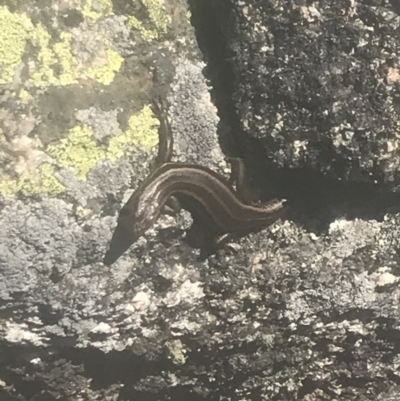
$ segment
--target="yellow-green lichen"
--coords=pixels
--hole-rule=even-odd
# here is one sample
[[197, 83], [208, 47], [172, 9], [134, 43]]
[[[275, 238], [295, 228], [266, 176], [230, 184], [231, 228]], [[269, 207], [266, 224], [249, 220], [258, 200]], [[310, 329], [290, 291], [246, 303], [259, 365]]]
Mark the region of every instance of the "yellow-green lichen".
[[113, 5], [111, 0], [87, 0], [87, 1], [82, 11], [83, 16], [88, 20], [92, 22], [96, 22], [99, 18], [113, 14]]
[[[34, 86], [63, 85], [63, 86], [75, 84], [82, 78], [91, 78], [105, 85], [110, 84], [121, 67], [123, 60], [122, 56], [114, 50], [109, 48], [105, 52], [106, 56], [104, 60], [95, 60], [96, 67], [85, 66], [80, 64], [74, 55], [72, 49], [72, 34], [63, 31], [60, 35], [61, 41], [53, 45], [53, 48], [50, 47], [50, 35], [42, 26], [38, 26], [36, 38], [40, 47], [39, 57], [40, 65], [37, 72], [33, 74]], [[56, 66], [61, 67], [60, 75], [56, 76], [53, 69]], [[100, 37], [101, 41], [107, 46], [111, 46], [105, 37]]]
[[93, 68], [89, 68], [87, 72], [87, 76], [98, 81], [99, 82], [105, 85], [109, 85], [113, 80], [117, 71], [119, 71], [124, 60], [121, 55], [112, 49], [107, 49], [106, 54], [107, 61], [104, 66]]
[[142, 2], [148, 11], [151, 22], [155, 27], [157, 29], [147, 29], [140, 20], [139, 20], [134, 16], [130, 16], [128, 20], [128, 24], [131, 28], [139, 30], [140, 33], [144, 40], [150, 41], [154, 40], [165, 34], [171, 22], [171, 16], [166, 13], [164, 1], [162, 0], [142, 0]]
[[12, 83], [17, 66], [22, 62], [21, 58], [25, 50], [26, 42], [30, 36], [33, 29], [33, 25], [27, 16], [23, 14], [11, 13], [7, 7], [0, 7], [0, 79], [0, 84], [7, 84]]
[[0, 194], [6, 198], [9, 199], [13, 198], [18, 191], [18, 187], [19, 187], [18, 183], [16, 180], [8, 179], [0, 179]]
[[165, 34], [167, 31], [167, 29], [171, 22], [171, 16], [166, 14], [165, 5], [163, 0], [142, 0], [144, 5], [147, 7], [150, 17], [150, 18], [155, 25], [160, 34]]
[[107, 151], [107, 157], [112, 161], [116, 161], [124, 155], [126, 148], [130, 145], [136, 145], [146, 150], [150, 150], [156, 146], [158, 142], [158, 134], [159, 120], [154, 115], [150, 107], [146, 105], [139, 113], [130, 117], [129, 122], [129, 128], [122, 134], [114, 136], [109, 142], [109, 145]]
[[[2, 28], [0, 32], [0, 84], [12, 83], [17, 66], [22, 63], [22, 57], [25, 51], [27, 39], [31, 41], [38, 49], [38, 55], [33, 64], [35, 70], [32, 74], [32, 80], [35, 87], [44, 87], [52, 85], [59, 85], [63, 86], [77, 84], [81, 78], [92, 78], [104, 84], [110, 84], [121, 67], [123, 60], [122, 55], [111, 49], [111, 45], [107, 39], [96, 32], [92, 34], [97, 35], [106, 48], [105, 55], [105, 60], [87, 58], [92, 61], [92, 65], [83, 65], [74, 54], [72, 36], [71, 32], [60, 32], [60, 41], [53, 43], [51, 35], [42, 24], [33, 25], [29, 18], [23, 14], [12, 13], [5, 7], [0, 7], [0, 24]], [[112, 11], [112, 5], [111, 0], [96, 0], [96, 9], [102, 10], [99, 15], [109, 15]], [[94, 0], [90, 0], [85, 6], [93, 9]]]
[[106, 151], [93, 140], [93, 132], [91, 128], [86, 125], [81, 126], [77, 126], [71, 129], [67, 137], [61, 140], [57, 144], [48, 146], [47, 153], [55, 159], [60, 167], [74, 167], [77, 178], [81, 180], [86, 180], [87, 173], [100, 161], [107, 158], [112, 161], [116, 161], [122, 157], [129, 146], [135, 145], [145, 150], [150, 150], [155, 147], [158, 141], [158, 130], [159, 122], [152, 112], [150, 106], [145, 106], [139, 113], [132, 116], [129, 120], [129, 127], [124, 133], [114, 136], [110, 141]]
[[20, 100], [24, 102], [28, 102], [33, 99], [33, 97], [29, 92], [24, 89], [21, 89], [19, 95]]
[[[73, 168], [78, 179], [85, 181], [88, 173], [98, 162], [107, 158], [114, 162], [122, 157], [131, 145], [137, 146], [148, 152], [158, 144], [158, 132], [159, 122], [149, 106], [145, 106], [140, 112], [130, 117], [128, 129], [123, 133], [112, 137], [106, 150], [95, 142], [92, 129], [86, 125], [76, 126], [69, 131], [68, 136], [47, 148], [46, 153], [54, 159], [55, 166], [44, 162], [34, 173], [27, 170], [22, 173], [18, 179], [0, 179], [0, 194], [7, 198], [13, 198], [18, 191], [28, 196], [36, 194], [54, 196], [65, 191], [65, 187], [55, 178], [55, 169], [60, 167]], [[0, 142], [5, 140], [4, 135], [0, 135]]]
[[[33, 75], [33, 79], [34, 85], [39, 87], [53, 85], [71, 85], [77, 83], [76, 71], [77, 63], [71, 51], [71, 43], [72, 35], [66, 32], [61, 32], [61, 42], [54, 44], [53, 49], [50, 46], [51, 36], [43, 26], [39, 24], [36, 28], [35, 40], [40, 47], [38, 58], [39, 58], [39, 68]], [[57, 76], [56, 76], [53, 69], [57, 65], [61, 66], [61, 73]]]
[[28, 171], [23, 172], [17, 180], [7, 179], [0, 180], [0, 193], [6, 198], [12, 199], [16, 193], [20, 192], [27, 196], [36, 195], [45, 195], [54, 196], [64, 191], [65, 187], [55, 178], [55, 167], [47, 163], [43, 163], [38, 170], [38, 174], [34, 175]]
[[182, 341], [178, 340], [173, 340], [175, 341], [167, 342], [165, 344], [170, 354], [170, 356], [174, 364], [178, 365], [182, 365], [186, 362], [186, 358], [185, 355], [186, 351], [183, 347]]
[[92, 129], [86, 125], [81, 126], [77, 126], [71, 129], [68, 136], [55, 145], [50, 145], [48, 148], [48, 152], [58, 163], [61, 167], [71, 167], [75, 169], [75, 173], [78, 179], [85, 181], [88, 172], [101, 160], [105, 158], [105, 152], [96, 143], [92, 138], [93, 134]]
[[65, 86], [67, 85], [71, 85], [78, 82], [76, 70], [78, 64], [72, 52], [72, 35], [67, 32], [61, 32], [60, 37], [62, 40], [54, 45], [54, 52], [56, 56], [58, 63], [61, 67], [62, 71], [58, 79], [58, 84]]
[[75, 212], [76, 216], [77, 216], [82, 219], [84, 219], [91, 215], [94, 212], [89, 208], [85, 208], [81, 206], [77, 206]]

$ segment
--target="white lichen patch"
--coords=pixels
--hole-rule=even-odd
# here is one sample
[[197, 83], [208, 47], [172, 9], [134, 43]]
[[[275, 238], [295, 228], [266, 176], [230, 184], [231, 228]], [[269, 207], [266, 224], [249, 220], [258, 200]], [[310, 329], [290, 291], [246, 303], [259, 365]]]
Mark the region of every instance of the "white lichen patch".
[[44, 344], [42, 337], [40, 335], [29, 330], [28, 325], [24, 324], [25, 323], [20, 324], [12, 322], [6, 322], [6, 328], [4, 337], [6, 341], [13, 343], [25, 344], [28, 343], [37, 346], [43, 346]]

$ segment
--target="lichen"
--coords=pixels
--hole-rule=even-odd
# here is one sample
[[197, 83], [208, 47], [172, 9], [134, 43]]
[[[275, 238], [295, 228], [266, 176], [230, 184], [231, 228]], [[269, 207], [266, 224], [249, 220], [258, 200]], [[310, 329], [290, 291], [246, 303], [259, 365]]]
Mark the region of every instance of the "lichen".
[[[29, 40], [39, 49], [37, 57], [33, 64], [35, 69], [31, 78], [34, 86], [43, 87], [55, 85], [62, 86], [77, 84], [81, 78], [91, 78], [106, 85], [110, 84], [121, 67], [123, 60], [122, 56], [111, 48], [111, 43], [96, 31], [92, 33], [98, 36], [107, 49], [105, 53], [105, 60], [97, 59], [94, 62], [91, 58], [91, 65], [82, 64], [74, 54], [73, 43], [73, 35], [69, 32], [60, 32], [60, 40], [54, 43], [54, 39], [44, 26], [39, 23], [34, 26], [28, 17], [23, 14], [12, 13], [5, 7], [0, 7], [0, 24], [2, 28], [0, 32], [0, 84], [12, 83], [18, 65], [22, 63], [22, 57], [25, 51], [27, 39]], [[102, 10], [100, 16], [109, 15], [112, 11], [112, 3], [108, 0], [99, 0], [95, 7]], [[90, 0], [85, 7], [91, 9], [94, 1]]]
[[[61, 41], [54, 44], [53, 48], [50, 47], [51, 36], [43, 26], [39, 24], [36, 28], [36, 34], [35, 38], [40, 48], [38, 57], [39, 61], [39, 67], [33, 75], [33, 79], [34, 85], [39, 87], [53, 85], [71, 85], [77, 83], [76, 71], [77, 63], [71, 51], [71, 43], [72, 35], [66, 32], [62, 32], [60, 35]], [[58, 77], [55, 75], [53, 67], [57, 65], [61, 66], [61, 72]]]
[[185, 357], [186, 352], [181, 341], [179, 340], [174, 340], [172, 341], [167, 341], [165, 345], [169, 352], [172, 360], [175, 365], [184, 365], [186, 361], [186, 355]]
[[[111, 138], [107, 148], [96, 143], [92, 129], [86, 125], [79, 125], [72, 128], [66, 137], [46, 149], [46, 154], [52, 158], [52, 164], [43, 163], [33, 171], [25, 168], [17, 179], [6, 178], [0, 179], [0, 193], [7, 198], [13, 198], [16, 193], [20, 192], [27, 196], [38, 194], [50, 196], [54, 196], [65, 191], [65, 187], [61, 184], [55, 176], [56, 168], [73, 168], [76, 176], [80, 181], [86, 181], [88, 172], [100, 161], [107, 158], [115, 162], [123, 156], [132, 144], [148, 152], [157, 145], [158, 139], [157, 131], [160, 124], [149, 106], [145, 106], [140, 112], [130, 117], [128, 130]], [[0, 134], [0, 143], [2, 136]]]
[[47, 163], [43, 163], [39, 168], [38, 174], [34, 174], [28, 171], [23, 172], [18, 179], [4, 179], [0, 180], [0, 192], [6, 199], [12, 199], [19, 191], [26, 196], [37, 195], [43, 195], [54, 196], [64, 191], [65, 187], [55, 178], [55, 167]]
[[24, 89], [21, 89], [19, 95], [19, 97], [22, 102], [28, 102], [33, 99], [33, 97], [29, 92]]
[[88, 20], [92, 22], [95, 22], [102, 17], [113, 14], [113, 5], [111, 0], [87, 0], [86, 4], [82, 11], [83, 16]]
[[146, 150], [150, 150], [156, 146], [158, 142], [158, 137], [157, 132], [159, 125], [159, 121], [154, 115], [150, 107], [146, 105], [139, 113], [131, 116], [129, 120], [129, 127], [124, 133], [115, 136], [110, 140], [107, 152], [107, 156], [111, 161], [115, 161], [122, 157], [128, 145], [136, 145]]
[[160, 0], [141, 0], [148, 10], [151, 23], [155, 26], [155, 29], [149, 29], [144, 26], [143, 23], [134, 16], [130, 16], [128, 19], [128, 26], [139, 31], [141, 35], [145, 40], [150, 42], [158, 38], [166, 33], [169, 26], [171, 22], [171, 16], [166, 13], [164, 1]]
[[47, 150], [49, 155], [51, 155], [58, 163], [61, 167], [70, 167], [74, 168], [77, 178], [86, 182], [87, 174], [101, 159], [102, 161], [105, 157], [105, 151], [99, 147], [93, 139], [93, 132], [91, 128], [86, 125], [81, 126], [77, 126], [71, 129], [68, 136], [55, 145], [50, 145]]
[[14, 77], [15, 71], [18, 66], [22, 61], [22, 56], [24, 53], [27, 39], [30, 37], [33, 30], [33, 25], [27, 16], [23, 14], [11, 13], [7, 7], [2, 6], [0, 9], [0, 24], [1, 28], [0, 33], [0, 84], [8, 84], [12, 82]]
[[94, 68], [89, 68], [87, 71], [87, 76], [98, 81], [99, 82], [105, 85], [109, 85], [113, 80], [117, 71], [119, 71], [124, 60], [121, 55], [112, 49], [108, 49], [106, 52], [106, 56], [107, 62], [103, 66]]

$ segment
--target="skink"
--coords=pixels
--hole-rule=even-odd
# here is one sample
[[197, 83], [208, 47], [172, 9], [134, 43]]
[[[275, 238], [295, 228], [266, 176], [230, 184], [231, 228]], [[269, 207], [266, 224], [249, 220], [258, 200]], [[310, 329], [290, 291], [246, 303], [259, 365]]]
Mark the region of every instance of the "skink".
[[[104, 264], [110, 265], [156, 222], [166, 207], [170, 207], [176, 212], [181, 206], [192, 214], [193, 224], [187, 235], [189, 242], [195, 246], [215, 249], [222, 246], [231, 240], [264, 229], [282, 216], [286, 210], [285, 201], [275, 199], [265, 203], [257, 204], [248, 204], [244, 195], [235, 191], [230, 184], [224, 177], [205, 167], [197, 165], [169, 162], [172, 156], [173, 142], [172, 134], [164, 107], [157, 106], [156, 111], [160, 118], [160, 142], [158, 155], [156, 159], [157, 167], [140, 185], [120, 211], [117, 227], [113, 235], [109, 249], [104, 257]], [[244, 188], [239, 181], [236, 188]], [[199, 235], [204, 236], [198, 241]], [[240, 173], [239, 178], [244, 176]]]

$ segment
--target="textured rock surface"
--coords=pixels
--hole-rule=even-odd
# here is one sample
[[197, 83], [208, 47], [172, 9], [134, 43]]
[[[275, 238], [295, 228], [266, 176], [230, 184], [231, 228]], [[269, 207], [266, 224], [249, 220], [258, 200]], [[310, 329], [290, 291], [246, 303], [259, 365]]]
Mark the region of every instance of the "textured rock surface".
[[[383, 51], [397, 57], [396, 10], [388, 3], [369, 5], [340, 2], [308, 6], [275, 2], [192, 1], [190, 5], [199, 42], [208, 59], [208, 75], [221, 106], [219, 132], [226, 136], [241, 125], [254, 140], [243, 139], [238, 149], [256, 165], [268, 155], [270, 168], [260, 169], [255, 181], [264, 197], [287, 196], [292, 208], [287, 218], [264, 231], [239, 240], [230, 252], [221, 251], [204, 262], [197, 261], [197, 253], [182, 241], [191, 217], [185, 212], [176, 219], [165, 217], [110, 268], [101, 264], [122, 203], [145, 175], [157, 141], [157, 121], [146, 106], [155, 93], [168, 97], [176, 145], [175, 159], [202, 163], [222, 172], [226, 171], [216, 134], [218, 121], [192, 28], [188, 25], [186, 5], [179, 3], [86, 1], [79, 6], [65, 2], [19, 2], [0, 7], [0, 44], [1, 64], [0, 155], [1, 170], [0, 253], [0, 399], [9, 401], [86, 400], [118, 401], [163, 400], [341, 400], [399, 400], [399, 294], [400, 204], [394, 187], [370, 184], [374, 180], [396, 183], [396, 148], [384, 154], [382, 131], [395, 147], [396, 117], [396, 81], [380, 80], [390, 69], [371, 67], [384, 61]], [[227, 110], [235, 104], [239, 119], [231, 119]], [[369, 42], [360, 47], [361, 33], [370, 33]], [[319, 169], [343, 181], [329, 180], [319, 173]], [[370, 164], [383, 154], [390, 162]], [[303, 143], [304, 150], [296, 153], [296, 141]], [[351, 141], [340, 130], [349, 128]], [[355, 169], [353, 162], [359, 156], [361, 161]]]
[[265, 156], [277, 166], [295, 168], [311, 167], [331, 177], [357, 181], [399, 184], [399, 112], [398, 101], [400, 92], [399, 37], [400, 17], [397, 3], [388, 0], [353, 2], [345, 0], [308, 3], [269, 0], [265, 1], [219, 1], [212, 5], [216, 10], [227, 47], [224, 56], [231, 60], [232, 94], [240, 122], [240, 128], [247, 134], [259, 139], [265, 149]]

